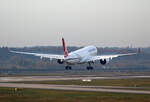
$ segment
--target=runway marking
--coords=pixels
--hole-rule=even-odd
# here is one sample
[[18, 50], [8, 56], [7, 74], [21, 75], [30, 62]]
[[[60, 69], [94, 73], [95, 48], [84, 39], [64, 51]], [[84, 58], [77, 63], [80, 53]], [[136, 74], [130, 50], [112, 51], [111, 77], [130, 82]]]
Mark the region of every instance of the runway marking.
[[58, 80], [81, 80], [86, 79], [91, 80], [98, 79], [102, 80], [103, 79], [122, 79], [137, 78], [150, 78], [150, 76], [120, 76], [106, 77], [91, 76], [86, 76], [88, 77], [84, 76], [85, 77], [81, 76], [21, 76], [19, 77], [0, 77], [0, 82], [12, 82], [27, 81], [43, 81]]
[[[93, 87], [84, 86], [76, 85], [56, 85], [40, 84], [30, 84], [14, 83], [0, 83], [0, 87], [6, 87], [21, 88], [27, 88], [42, 89], [50, 89], [61, 90], [65, 90], [80, 91], [87, 91], [102, 92], [108, 92], [123, 93], [127, 93], [142, 94], [150, 94], [150, 91], [134, 90], [117, 89], [101, 88], [103, 87], [100, 88], [96, 87], [94, 89], [94, 85]], [[113, 88], [113, 86], [111, 87]]]

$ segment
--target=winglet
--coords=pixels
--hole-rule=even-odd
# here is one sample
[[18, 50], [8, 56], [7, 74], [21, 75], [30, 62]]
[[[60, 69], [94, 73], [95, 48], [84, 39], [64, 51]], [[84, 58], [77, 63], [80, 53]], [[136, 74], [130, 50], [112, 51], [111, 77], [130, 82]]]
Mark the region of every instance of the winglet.
[[64, 53], [64, 57], [67, 57], [68, 55], [68, 54], [65, 44], [64, 38], [62, 38], [62, 42]]
[[141, 53], [141, 48], [138, 48], [138, 53]]
[[10, 48], [8, 48], [8, 52], [10, 52]]

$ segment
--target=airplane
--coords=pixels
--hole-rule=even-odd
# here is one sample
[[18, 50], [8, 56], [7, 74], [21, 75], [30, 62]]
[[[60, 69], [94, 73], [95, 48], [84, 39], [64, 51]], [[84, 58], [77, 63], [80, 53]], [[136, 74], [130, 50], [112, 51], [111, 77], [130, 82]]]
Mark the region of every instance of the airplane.
[[90, 65], [93, 63], [97, 61], [101, 62], [99, 63], [103, 65], [104, 65], [108, 63], [108, 62], [114, 58], [121, 56], [125, 56], [137, 54], [139, 53], [131, 53], [123, 54], [107, 55], [97, 55], [97, 48], [94, 46], [88, 46], [77, 50], [72, 52], [68, 53], [67, 49], [65, 45], [65, 41], [63, 37], [62, 39], [62, 43], [64, 54], [64, 55], [48, 54], [32, 53], [27, 52], [23, 52], [8, 50], [12, 53], [23, 54], [30, 55], [39, 56], [41, 58], [49, 58], [50, 60], [54, 59], [56, 60], [58, 64], [64, 64], [64, 63], [66, 64], [65, 68], [66, 70], [70, 70], [72, 69], [71, 65], [81, 64], [88, 63], [89, 66], [86, 67], [87, 70], [91, 70], [94, 68]]

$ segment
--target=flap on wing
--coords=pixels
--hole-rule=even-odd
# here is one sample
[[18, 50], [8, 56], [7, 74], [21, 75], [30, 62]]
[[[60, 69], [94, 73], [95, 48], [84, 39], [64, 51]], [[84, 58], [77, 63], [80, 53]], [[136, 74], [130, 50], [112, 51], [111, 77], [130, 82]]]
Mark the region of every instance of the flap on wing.
[[38, 56], [42, 58], [56, 59], [64, 59], [64, 55], [60, 55], [50, 54], [45, 54], [35, 53], [23, 52], [15, 51], [11, 51], [9, 52], [15, 53], [29, 55]]
[[92, 61], [101, 60], [99, 59], [104, 59], [108, 60], [108, 61], [113, 59], [114, 58], [121, 56], [125, 56], [137, 54], [138, 53], [127, 53], [129, 54], [124, 54], [110, 55], [105, 55], [95, 56], [90, 59]]

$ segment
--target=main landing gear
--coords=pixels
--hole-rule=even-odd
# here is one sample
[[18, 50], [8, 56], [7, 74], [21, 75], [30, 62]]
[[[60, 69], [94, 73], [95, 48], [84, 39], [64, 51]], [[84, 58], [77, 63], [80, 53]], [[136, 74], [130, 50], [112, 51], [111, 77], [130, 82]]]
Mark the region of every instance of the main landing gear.
[[66, 66], [65, 69], [67, 70], [71, 70], [73, 68], [70, 66]]
[[93, 67], [91, 66], [87, 66], [87, 70], [93, 70]]
[[93, 66], [92, 68], [91, 63], [87, 63], [90, 65], [88, 67], [87, 65], [87, 70], [93, 70]]

